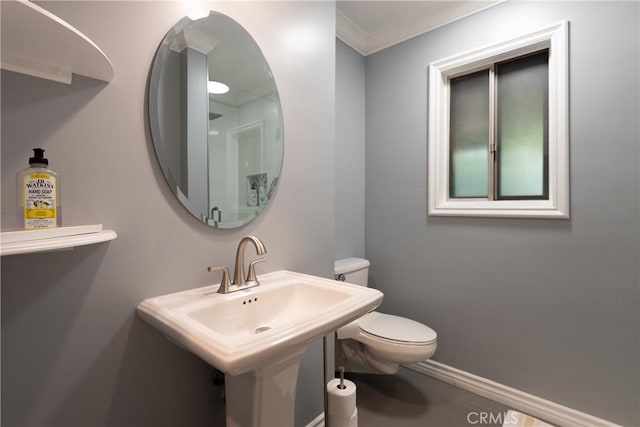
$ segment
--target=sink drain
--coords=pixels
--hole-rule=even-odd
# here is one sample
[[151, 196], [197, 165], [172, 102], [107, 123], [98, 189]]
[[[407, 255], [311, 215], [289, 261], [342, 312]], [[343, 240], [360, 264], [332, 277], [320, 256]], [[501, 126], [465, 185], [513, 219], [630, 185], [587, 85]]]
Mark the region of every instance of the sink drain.
[[271, 327], [267, 326], [262, 326], [257, 328], [256, 328], [254, 332], [256, 334], [264, 332], [269, 330], [272, 329]]

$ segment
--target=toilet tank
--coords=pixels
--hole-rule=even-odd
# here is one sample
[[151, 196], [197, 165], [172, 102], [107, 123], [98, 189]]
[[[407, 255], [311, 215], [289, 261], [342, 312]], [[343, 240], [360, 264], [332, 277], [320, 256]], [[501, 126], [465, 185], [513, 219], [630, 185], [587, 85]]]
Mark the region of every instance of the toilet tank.
[[[360, 258], [346, 258], [344, 259], [336, 260], [334, 266], [335, 278], [338, 280], [343, 280], [349, 283], [364, 286], [368, 286], [368, 271], [370, 264], [368, 260]], [[342, 279], [342, 275], [344, 275], [344, 279]]]

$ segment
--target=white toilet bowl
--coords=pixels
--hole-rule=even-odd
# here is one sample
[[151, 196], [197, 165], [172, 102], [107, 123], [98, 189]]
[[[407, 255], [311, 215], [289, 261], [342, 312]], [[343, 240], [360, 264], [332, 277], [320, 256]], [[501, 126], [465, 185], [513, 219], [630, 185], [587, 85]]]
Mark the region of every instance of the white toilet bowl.
[[336, 364], [344, 367], [346, 371], [350, 372], [396, 374], [400, 364], [413, 363], [423, 361], [431, 357], [435, 352], [437, 345], [437, 334], [430, 328], [420, 323], [402, 317], [385, 314], [374, 311], [341, 328], [337, 331]]
[[[430, 328], [418, 322], [397, 316], [375, 312], [369, 313], [341, 328], [337, 331], [336, 352], [336, 366], [342, 366], [348, 372], [393, 374], [397, 372], [400, 364], [414, 363], [426, 360], [434, 354], [437, 346], [437, 333]], [[336, 277], [348, 282], [366, 286], [367, 272], [369, 264], [367, 260], [355, 258], [336, 261]]]

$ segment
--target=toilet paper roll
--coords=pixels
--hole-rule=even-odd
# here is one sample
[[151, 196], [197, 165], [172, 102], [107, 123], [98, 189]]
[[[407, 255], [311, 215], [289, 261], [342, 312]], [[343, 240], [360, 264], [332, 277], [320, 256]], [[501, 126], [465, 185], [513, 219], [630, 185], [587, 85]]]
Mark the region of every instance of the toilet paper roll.
[[330, 417], [335, 417], [349, 419], [354, 413], [356, 409], [356, 387], [354, 383], [348, 380], [344, 380], [344, 389], [339, 389], [340, 379], [334, 379], [327, 382], [328, 404], [328, 413]]
[[351, 416], [347, 417], [329, 416], [327, 425], [330, 427], [358, 427], [357, 414], [357, 407]]

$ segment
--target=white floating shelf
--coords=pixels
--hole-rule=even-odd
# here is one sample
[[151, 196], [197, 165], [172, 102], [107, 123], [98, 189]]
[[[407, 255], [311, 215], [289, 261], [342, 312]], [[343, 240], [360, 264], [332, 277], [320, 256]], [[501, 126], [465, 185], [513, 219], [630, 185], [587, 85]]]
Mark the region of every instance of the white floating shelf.
[[100, 48], [87, 37], [72, 26], [45, 9], [25, 0], [4, 0], [0, 2], [1, 18], [1, 52], [0, 67], [7, 70], [64, 83], [70, 84], [73, 73], [107, 82], [113, 79], [114, 69], [110, 61]]
[[9, 231], [0, 233], [0, 255], [10, 255], [41, 252], [66, 249], [73, 249], [74, 247], [81, 246], [109, 241], [117, 238], [117, 234], [111, 230], [103, 230], [101, 224], [89, 225], [37, 230]]

